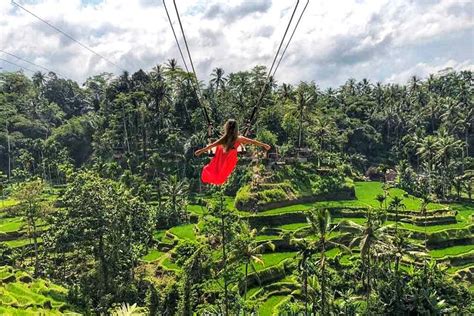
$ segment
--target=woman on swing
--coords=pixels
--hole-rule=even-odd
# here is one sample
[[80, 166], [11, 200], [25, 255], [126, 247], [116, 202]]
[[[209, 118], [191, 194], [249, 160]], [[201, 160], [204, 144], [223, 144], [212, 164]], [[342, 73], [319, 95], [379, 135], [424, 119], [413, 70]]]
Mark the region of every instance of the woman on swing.
[[241, 144], [243, 145], [252, 144], [263, 148], [268, 151], [271, 147], [271, 146], [262, 142], [248, 138], [239, 134], [237, 122], [233, 119], [229, 119], [224, 126], [224, 135], [219, 138], [218, 140], [195, 152], [195, 155], [198, 156], [210, 150], [215, 147], [217, 147], [215, 155], [211, 161], [203, 168], [201, 176], [202, 182], [217, 185], [223, 184], [227, 179], [234, 169], [237, 163], [237, 149]]

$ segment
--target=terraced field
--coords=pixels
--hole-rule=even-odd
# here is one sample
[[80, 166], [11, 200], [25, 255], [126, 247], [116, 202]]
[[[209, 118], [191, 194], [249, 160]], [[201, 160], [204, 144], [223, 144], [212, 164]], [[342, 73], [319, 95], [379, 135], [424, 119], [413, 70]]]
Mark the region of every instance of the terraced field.
[[[265, 264], [256, 266], [258, 273], [263, 276], [271, 275], [267, 280], [249, 287], [247, 297], [257, 304], [259, 315], [275, 315], [278, 311], [278, 306], [291, 297], [292, 293], [299, 290], [294, 273], [296, 269], [296, 250], [281, 246], [283, 238], [278, 234], [286, 232], [303, 232], [308, 225], [304, 216], [304, 212], [312, 208], [328, 208], [333, 215], [333, 222], [337, 223], [343, 220], [350, 220], [362, 225], [365, 221], [364, 216], [368, 208], [380, 208], [380, 203], [374, 199], [379, 194], [384, 194], [382, 184], [378, 182], [355, 182], [356, 200], [332, 201], [326, 201], [298, 204], [255, 213], [240, 211], [235, 211], [243, 218], [249, 220], [250, 224], [259, 227], [266, 227], [266, 231], [257, 236], [257, 240], [263, 242], [271, 240], [278, 245], [274, 252], [269, 251], [261, 256]], [[389, 196], [387, 200], [387, 206], [395, 196], [402, 198], [408, 214], [399, 227], [411, 234], [409, 239], [419, 244], [423, 244], [426, 231], [426, 237], [428, 244], [428, 252], [431, 257], [449, 266], [448, 272], [460, 280], [464, 279], [460, 275], [474, 265], [474, 245], [473, 240], [474, 224], [473, 220], [474, 204], [449, 204], [429, 203], [427, 219], [432, 221], [425, 226], [420, 220], [421, 200], [408, 194], [402, 190], [396, 188], [388, 189]], [[196, 239], [196, 224], [190, 224], [171, 228], [166, 232], [157, 232], [154, 237], [159, 243], [174, 244], [184, 240], [191, 241]], [[172, 259], [173, 248], [168, 251], [160, 251], [154, 249], [142, 260], [159, 265], [168, 270], [179, 270], [180, 268]], [[190, 205], [188, 210], [202, 219], [206, 209], [198, 205]], [[359, 255], [355, 252], [351, 255], [347, 254], [340, 257], [340, 263], [347, 264]], [[328, 251], [326, 256], [334, 258], [341, 251], [336, 248]], [[232, 198], [228, 197], [225, 201], [227, 207], [233, 209]], [[394, 224], [394, 220], [387, 220], [386, 225]], [[441, 223], [448, 217], [450, 223]]]
[[15, 271], [11, 266], [0, 267], [0, 315], [80, 315], [70, 310], [72, 309], [66, 302], [67, 290], [62, 287], [41, 279], [33, 279], [27, 273], [20, 271]]
[[[269, 251], [263, 255], [264, 264], [256, 266], [259, 274], [265, 277], [261, 284], [250, 284], [247, 297], [256, 303], [256, 307], [260, 315], [274, 315], [280, 305], [291, 297], [292, 293], [299, 290], [296, 278], [296, 249], [284, 245], [281, 233], [294, 233], [303, 234], [308, 225], [303, 212], [313, 208], [328, 208], [332, 214], [334, 224], [344, 220], [350, 220], [362, 225], [365, 221], [364, 215], [369, 207], [376, 208], [381, 206], [375, 199], [376, 195], [383, 193], [382, 184], [377, 182], [355, 182], [356, 199], [339, 201], [323, 201], [293, 205], [255, 213], [235, 210], [231, 196], [225, 199], [226, 208], [233, 209], [253, 226], [260, 228], [265, 227], [266, 231], [260, 233], [256, 238], [259, 242], [272, 241], [277, 246], [274, 252]], [[447, 265], [447, 271], [459, 280], [466, 279], [474, 265], [473, 220], [474, 204], [464, 203], [447, 204], [429, 203], [427, 217], [433, 221], [426, 225], [421, 224], [419, 213], [421, 201], [401, 190], [392, 188], [388, 190], [389, 194], [388, 202], [396, 196], [402, 198], [406, 208], [406, 217], [398, 226], [410, 233], [410, 239], [414, 242], [423, 244], [426, 235], [430, 255], [436, 260]], [[173, 273], [182, 269], [173, 259], [173, 253], [177, 244], [184, 241], [192, 242], [196, 240], [202, 227], [204, 215], [208, 217], [206, 208], [200, 205], [189, 205], [188, 211], [198, 218], [198, 223], [172, 227], [168, 230], [156, 231], [154, 235], [155, 243], [148, 254], [142, 258], [144, 264], [158, 266]], [[44, 304], [51, 304], [51, 314], [58, 313], [65, 301], [60, 299], [49, 303], [48, 296], [31, 285], [19, 284], [15, 285], [5, 285], [2, 289], [2, 303], [0, 314], [9, 314], [8, 308], [21, 308], [24, 314], [41, 314], [45, 308]], [[5, 200], [5, 208], [0, 201], [0, 241], [12, 248], [28, 247], [30, 243], [26, 230], [25, 221], [23, 217], [12, 211], [17, 201]], [[340, 257], [341, 264], [348, 264], [359, 255], [355, 251], [352, 255], [344, 254]], [[331, 259], [340, 253], [340, 249], [332, 249], [326, 253]], [[386, 224], [394, 224], [390, 217]], [[440, 222], [448, 217], [449, 223]], [[42, 229], [48, 229], [43, 224]], [[473, 283], [469, 288], [474, 289]]]

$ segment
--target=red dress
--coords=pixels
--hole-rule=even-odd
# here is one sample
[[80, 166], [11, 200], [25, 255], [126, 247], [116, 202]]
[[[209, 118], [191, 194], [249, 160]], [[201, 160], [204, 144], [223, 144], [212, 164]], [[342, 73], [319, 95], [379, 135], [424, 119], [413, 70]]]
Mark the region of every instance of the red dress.
[[237, 155], [237, 149], [240, 143], [236, 142], [232, 148], [226, 152], [224, 152], [224, 147], [221, 145], [217, 146], [217, 149], [215, 155], [209, 163], [204, 167], [202, 171], [201, 178], [202, 182], [217, 185], [222, 185], [227, 179], [232, 172], [234, 170], [238, 160]]

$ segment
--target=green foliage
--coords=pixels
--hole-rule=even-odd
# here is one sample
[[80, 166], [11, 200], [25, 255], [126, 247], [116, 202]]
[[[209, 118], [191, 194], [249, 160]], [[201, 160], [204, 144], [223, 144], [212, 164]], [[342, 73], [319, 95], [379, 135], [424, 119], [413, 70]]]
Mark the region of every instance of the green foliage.
[[[70, 297], [89, 313], [108, 313], [115, 303], [146, 305], [152, 315], [190, 314], [197, 311], [222, 315], [230, 304], [229, 314], [242, 313], [243, 306], [257, 310], [261, 302], [266, 308], [262, 312], [276, 313], [280, 302], [297, 314], [307, 309], [325, 314], [389, 314], [395, 312], [417, 314], [467, 313], [473, 297], [443, 273], [427, 266], [409, 268], [411, 261], [404, 243], [387, 228], [392, 222], [380, 224], [359, 217], [369, 208], [389, 208], [389, 215], [396, 213], [396, 230], [411, 233], [409, 245], [419, 247], [424, 238], [431, 249], [431, 255], [453, 265], [472, 260], [472, 206], [452, 205], [459, 213], [438, 215], [448, 205], [436, 203], [436, 199], [470, 198], [472, 191], [473, 148], [471, 71], [451, 72], [421, 80], [415, 77], [406, 85], [372, 84], [366, 79], [357, 82], [351, 79], [336, 89], [321, 91], [315, 83], [302, 82], [295, 86], [274, 83], [265, 91], [255, 125], [258, 139], [270, 143], [282, 159], [265, 170], [271, 179], [256, 183], [253, 171], [243, 159], [223, 189], [226, 194], [235, 195], [235, 207], [254, 211], [266, 204], [315, 196], [322, 200], [269, 210], [256, 215], [240, 212], [254, 226], [284, 226], [287, 236], [267, 235], [254, 236], [239, 220], [226, 198], [221, 209], [219, 196], [208, 203], [208, 210], [188, 205], [188, 194], [197, 192], [210, 194], [221, 189], [204, 187], [199, 183], [199, 173], [205, 160], [193, 159], [193, 150], [207, 141], [207, 130], [188, 74], [179, 68], [175, 59], [164, 65], [158, 65], [151, 70], [116, 76], [104, 74], [87, 79], [83, 87], [72, 81], [37, 72], [31, 79], [21, 73], [0, 73], [0, 170], [8, 179], [7, 196], [16, 181], [24, 188], [37, 176], [52, 184], [69, 184], [52, 213], [44, 212], [41, 193], [16, 199], [2, 199], [0, 225], [2, 242], [1, 259], [4, 264], [20, 264], [30, 268], [35, 261], [37, 271], [68, 285]], [[202, 85], [215, 127], [234, 115], [242, 126], [265, 80], [265, 68], [258, 66], [250, 70], [224, 75], [223, 69], [216, 69], [209, 84]], [[319, 253], [306, 252], [307, 267], [297, 271], [294, 249], [288, 244], [289, 234], [306, 239], [316, 250], [330, 242], [353, 243], [353, 255], [339, 254], [341, 246]], [[12, 293], [2, 297], [1, 313], [14, 313], [12, 303], [27, 305], [43, 299], [35, 289], [8, 285]], [[351, 233], [328, 233], [334, 226], [322, 210], [311, 218], [316, 225], [301, 227], [306, 211], [313, 208], [328, 209], [333, 215], [348, 216], [353, 223]], [[245, 280], [265, 288], [254, 302], [243, 301], [241, 288], [245, 266], [255, 262], [255, 268]], [[396, 164], [398, 173], [398, 187], [384, 187], [378, 182], [352, 182], [345, 177], [361, 179], [363, 174], [379, 179]], [[272, 283], [291, 273], [299, 273], [297, 289], [286, 288], [284, 283]], [[457, 223], [420, 227], [422, 217], [436, 220], [447, 217]], [[25, 308], [22, 314], [55, 313], [55, 309], [39, 305]], [[26, 274], [2, 271], [2, 280], [28, 278]], [[408, 224], [401, 215], [409, 212], [423, 214]], [[157, 227], [168, 231], [153, 242], [151, 234]], [[265, 247], [271, 239], [280, 252], [271, 252]], [[36, 248], [35, 260], [31, 260], [32, 248]], [[87, 171], [74, 175], [74, 169]]]
[[[77, 173], [72, 183], [67, 186], [62, 201], [66, 211], [56, 218], [47, 235], [48, 242], [45, 250], [53, 252], [67, 250], [76, 254], [68, 260], [74, 260], [74, 266], [66, 259], [55, 264], [64, 268], [49, 272], [59, 278], [65, 276], [59, 272], [66, 268], [78, 281], [80, 285], [79, 299], [86, 307], [99, 311], [109, 309], [112, 303], [134, 300], [136, 291], [131, 272], [135, 267], [140, 257], [146, 254], [148, 245], [152, 236], [152, 215], [149, 208], [138, 198], [114, 181], [103, 179], [90, 172]], [[86, 271], [83, 267], [90, 267]]]
[[0, 287], [0, 300], [2, 303], [0, 310], [3, 314], [26, 315], [43, 312], [52, 314], [71, 313], [72, 306], [67, 301], [67, 290], [63, 287], [41, 279], [33, 279], [26, 273], [22, 273], [9, 266], [4, 266], [0, 269], [0, 273], [2, 280]]

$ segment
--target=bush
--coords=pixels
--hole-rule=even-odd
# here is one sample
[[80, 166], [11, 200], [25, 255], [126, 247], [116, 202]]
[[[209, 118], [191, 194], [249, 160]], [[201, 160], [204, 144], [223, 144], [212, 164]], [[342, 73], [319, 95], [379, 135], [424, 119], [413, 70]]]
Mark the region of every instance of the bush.
[[372, 166], [368, 168], [366, 172], [366, 177], [370, 179], [372, 181], [380, 181], [384, 179], [384, 174], [383, 170], [379, 167]]

